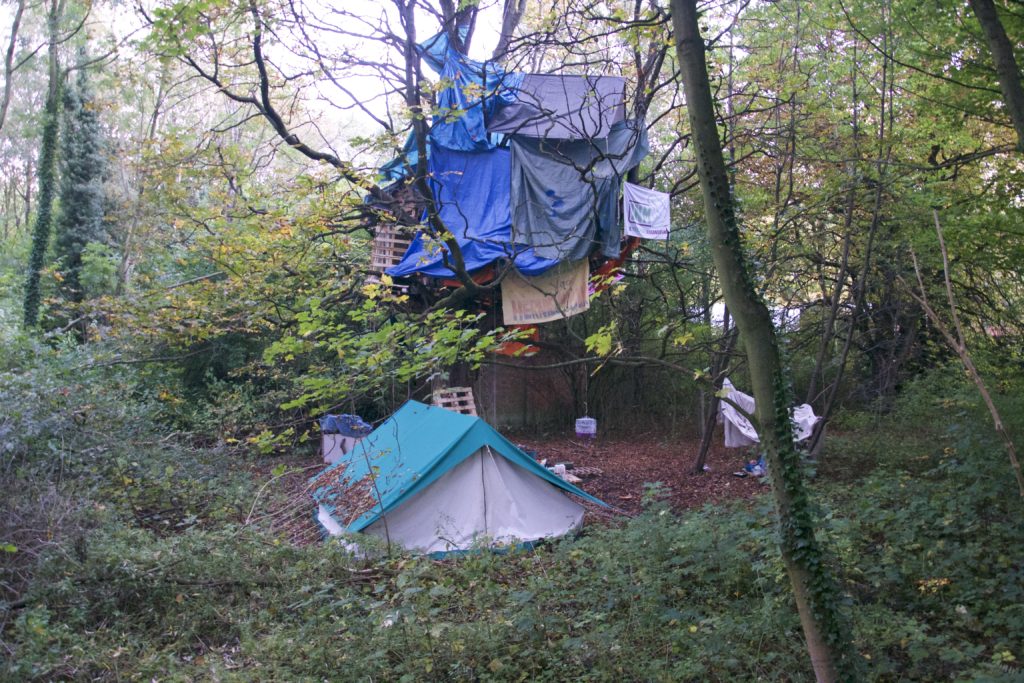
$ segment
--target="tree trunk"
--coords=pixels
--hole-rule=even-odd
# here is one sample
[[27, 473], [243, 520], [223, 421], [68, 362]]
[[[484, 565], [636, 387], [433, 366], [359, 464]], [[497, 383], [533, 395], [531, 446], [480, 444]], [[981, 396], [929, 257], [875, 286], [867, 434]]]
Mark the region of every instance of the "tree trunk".
[[1024, 88], [1021, 83], [1020, 72], [1014, 54], [1012, 45], [998, 16], [993, 0], [969, 0], [970, 5], [985, 34], [994, 63], [997, 77], [1003, 94], [1005, 104], [1017, 134], [1017, 150], [1024, 153]]
[[710, 448], [715, 429], [721, 400], [718, 393], [722, 388], [726, 375], [730, 358], [737, 339], [736, 329], [728, 327], [730, 322], [727, 309], [724, 323], [725, 333], [721, 341], [721, 350], [712, 352], [711, 374], [713, 383], [713, 389], [709, 401], [701, 400], [702, 418], [701, 441], [697, 456], [691, 468], [691, 474], [702, 474]]
[[26, 3], [26, 0], [19, 0], [17, 5], [12, 23], [11, 33], [8, 48], [5, 55], [4, 70], [4, 84], [2, 94], [0, 98], [0, 130], [3, 129], [12, 95], [13, 75], [16, 68], [14, 64], [14, 57], [18, 42], [18, 34]]
[[684, 90], [713, 257], [724, 295], [746, 349], [757, 410], [756, 416], [776, 505], [780, 529], [780, 552], [792, 586], [813, 669], [818, 681], [852, 680], [856, 677], [847, 629], [839, 611], [838, 590], [816, 538], [809, 497], [802, 475], [800, 458], [795, 448], [789, 413], [790, 394], [782, 365], [779, 345], [767, 305], [759, 298], [747, 268], [740, 241], [708, 80], [704, 42], [699, 32], [696, 0], [671, 0], [671, 9], [681, 79]]
[[62, 5], [56, 0], [51, 0], [48, 19], [49, 29], [49, 85], [44, 111], [44, 121], [38, 166], [39, 182], [38, 209], [33, 233], [23, 305], [23, 319], [25, 327], [33, 327], [37, 323], [41, 299], [40, 278], [46, 255], [53, 220], [52, 212], [56, 179], [57, 136], [59, 125], [60, 79], [61, 75], [58, 60], [58, 29]]

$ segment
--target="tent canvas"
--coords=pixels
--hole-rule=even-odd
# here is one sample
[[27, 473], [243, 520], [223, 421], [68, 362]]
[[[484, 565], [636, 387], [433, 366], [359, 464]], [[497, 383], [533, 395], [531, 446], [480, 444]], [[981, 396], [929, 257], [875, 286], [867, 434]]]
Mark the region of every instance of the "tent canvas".
[[564, 494], [569, 493], [604, 506], [602, 502], [554, 475], [480, 419], [410, 401], [355, 446], [352, 452], [313, 479], [313, 497], [318, 506], [317, 518], [328, 533], [336, 536], [360, 532], [388, 539], [411, 550], [428, 553], [463, 550], [479, 542], [504, 544], [531, 541], [562, 535], [580, 526], [584, 507]]

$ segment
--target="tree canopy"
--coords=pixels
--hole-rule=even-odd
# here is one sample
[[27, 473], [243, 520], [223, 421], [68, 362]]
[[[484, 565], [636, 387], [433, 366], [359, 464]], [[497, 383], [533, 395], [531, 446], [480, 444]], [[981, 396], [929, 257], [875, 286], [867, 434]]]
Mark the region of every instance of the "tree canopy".
[[[828, 462], [833, 427], [841, 435], [864, 414], [896, 421], [927, 383], [953, 368], [968, 374], [1009, 458], [1002, 466], [1024, 493], [1014, 442], [1015, 416], [999, 409], [1020, 381], [1024, 312], [1024, 96], [1020, 68], [1024, 15], [1013, 2], [780, 1], [400, 0], [336, 4], [299, 0], [147, 0], [131, 7], [112, 2], [17, 1], [0, 13], [5, 51], [0, 114], [0, 328], [25, 349], [49, 349], [108, 377], [170, 430], [268, 458], [308, 449], [325, 412], [354, 412], [376, 421], [442, 385], [476, 385], [492, 422], [537, 430], [588, 414], [617, 429], [685, 433], [702, 444], [697, 460], [679, 465], [701, 477], [727, 377], [753, 390], [776, 502], [783, 565], [791, 580], [816, 676], [825, 681], [859, 675], [862, 626], [843, 611], [855, 592], [842, 568], [847, 548], [815, 509], [806, 483], [808, 458]], [[473, 205], [456, 190], [484, 165], [442, 168], [442, 160], [487, 152], [513, 170], [545, 157], [549, 176], [575, 189], [583, 239], [541, 247], [526, 224], [568, 211], [553, 188], [525, 209], [510, 204], [507, 185]], [[579, 312], [534, 325], [504, 324], [503, 307], [511, 280], [537, 283], [518, 258], [526, 251], [546, 268], [572, 254], [589, 278]], [[554, 116], [547, 100], [508, 130], [492, 126], [502, 107], [543, 92], [529, 82], [581, 83], [566, 111], [601, 111], [597, 128], [526, 135], [526, 126]], [[667, 240], [641, 239], [619, 233], [622, 181], [667, 194], [672, 215]], [[794, 447], [787, 410], [804, 401], [822, 416], [803, 452]], [[472, 232], [501, 212], [503, 236]], [[553, 409], [541, 419], [527, 408], [540, 397]], [[395, 275], [402, 254], [420, 259]], [[617, 149], [607, 127], [629, 139]], [[3, 367], [13, 378], [24, 358]]]

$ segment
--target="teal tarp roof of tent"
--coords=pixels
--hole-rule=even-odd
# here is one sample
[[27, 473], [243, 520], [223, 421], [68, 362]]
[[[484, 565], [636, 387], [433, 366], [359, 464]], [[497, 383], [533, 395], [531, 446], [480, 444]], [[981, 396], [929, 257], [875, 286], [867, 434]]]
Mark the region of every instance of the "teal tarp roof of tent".
[[494, 452], [567, 492], [604, 506], [603, 502], [551, 473], [481, 419], [410, 400], [363, 440], [344, 458], [310, 480], [315, 486], [313, 499], [333, 515], [340, 504], [352, 504], [342, 500], [349, 489], [343, 482], [347, 481], [350, 485], [366, 480], [370, 481], [369, 499], [372, 503], [364, 510], [349, 510], [346, 517], [352, 519], [345, 528], [352, 533], [360, 531], [428, 486], [446, 472], [484, 446], [489, 446]]

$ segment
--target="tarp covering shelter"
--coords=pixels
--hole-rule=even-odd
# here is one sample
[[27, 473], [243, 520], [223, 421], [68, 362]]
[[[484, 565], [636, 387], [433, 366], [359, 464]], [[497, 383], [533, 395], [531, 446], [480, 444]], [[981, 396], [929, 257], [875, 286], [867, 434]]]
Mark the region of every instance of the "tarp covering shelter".
[[[434, 145], [427, 165], [431, 175], [428, 181], [435, 198], [441, 219], [458, 242], [468, 271], [477, 270], [499, 259], [513, 260], [519, 271], [527, 275], [539, 274], [557, 264], [559, 260], [540, 258], [527, 244], [517, 244], [513, 241], [509, 198], [511, 155], [507, 149], [496, 148], [483, 152], [454, 151]], [[416, 236], [400, 263], [386, 271], [391, 276], [403, 276], [419, 273], [435, 277], [452, 277], [454, 272], [445, 265], [442, 255], [448, 249], [438, 242], [431, 242], [421, 233]]]
[[609, 136], [612, 126], [625, 120], [625, 78], [617, 76], [594, 76], [526, 74], [514, 82], [514, 98], [506, 98], [487, 120], [487, 130], [492, 133], [501, 133], [549, 139], [586, 140], [603, 139]]
[[[625, 78], [614, 76], [527, 75], [507, 72], [491, 62], [477, 62], [460, 53], [442, 32], [416, 47], [425, 64], [437, 72], [444, 86], [438, 93], [426, 146], [428, 182], [442, 222], [458, 243], [469, 273], [498, 261], [512, 262], [521, 275], [536, 276], [562, 262], [585, 259], [597, 248], [604, 257], [613, 258], [620, 254], [619, 191], [623, 176], [648, 154], [645, 125], [625, 120]], [[384, 272], [396, 278], [416, 274], [442, 278], [455, 275], [445, 263], [446, 245], [423, 237], [427, 230], [418, 235], [399, 263]], [[407, 177], [419, 158], [411, 135], [400, 157], [381, 167], [381, 176], [392, 182]]]
[[[494, 62], [477, 62], [460, 53], [451, 45], [446, 33], [441, 32], [416, 47], [428, 66], [440, 75], [443, 82], [450, 84], [437, 94], [435, 113], [430, 135], [433, 142], [447, 149], [465, 151], [482, 151], [492, 148], [498, 136], [492, 140], [484, 122], [505, 106], [511, 105], [517, 101], [518, 88], [524, 77], [517, 73], [507, 73]], [[463, 40], [467, 32], [463, 28]]]
[[[737, 390], [729, 379], [723, 381], [723, 389], [728, 391], [727, 396], [736, 406], [721, 400], [719, 406], [719, 419], [723, 424], [725, 446], [730, 448], [751, 446], [759, 443], [760, 439], [754, 426], [736, 407], [737, 406], [750, 415], [754, 414], [756, 406], [754, 397]], [[802, 404], [791, 409], [791, 417], [796, 443], [811, 437], [814, 426], [820, 418], [814, 414], [812, 406], [808, 404]]]
[[[494, 142], [501, 138], [500, 134], [489, 135], [485, 125], [485, 118], [492, 116], [498, 108], [515, 102], [517, 89], [523, 78], [523, 74], [507, 73], [496, 64], [472, 60], [459, 52], [452, 46], [446, 33], [442, 32], [417, 45], [417, 51], [427, 65], [436, 72], [448, 85], [438, 93], [429, 139], [439, 147], [459, 151], [485, 151], [494, 147]], [[414, 131], [410, 132], [399, 156], [380, 167], [380, 175], [388, 182], [395, 182], [409, 176], [418, 162]], [[428, 159], [433, 151], [428, 144]]]
[[620, 252], [622, 234], [619, 207], [619, 188], [626, 173], [638, 164], [648, 153], [646, 128], [632, 121], [621, 121], [612, 126], [606, 139], [550, 140], [514, 135], [511, 142], [512, 156], [510, 199], [514, 238], [533, 247], [535, 253], [544, 259], [578, 260], [586, 257], [598, 245], [604, 257], [615, 258]]
[[[539, 275], [560, 262], [583, 259], [598, 245], [603, 256], [613, 258], [619, 254], [622, 234], [617, 193], [624, 175], [648, 153], [646, 130], [630, 121], [614, 125], [611, 135], [604, 140], [550, 141], [513, 136], [511, 149], [496, 148], [480, 152], [450, 150], [431, 142], [428, 181], [442, 220], [458, 243], [468, 271], [474, 271], [502, 258], [512, 261], [522, 275]], [[453, 273], [441, 256], [448, 251], [441, 243], [428, 241], [420, 232], [398, 265], [385, 271], [393, 277], [418, 273], [434, 277], [451, 277]]]
[[464, 550], [478, 543], [509, 544], [560, 536], [580, 526], [584, 507], [566, 493], [603, 505], [601, 501], [555, 476], [479, 418], [409, 401], [354, 448], [345, 458], [312, 479], [318, 520], [328, 534], [338, 536], [360, 533], [376, 536], [417, 552], [434, 553]]

